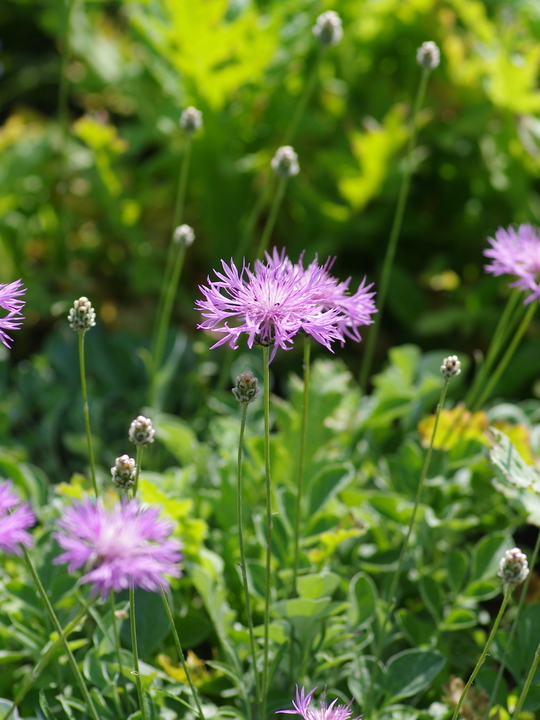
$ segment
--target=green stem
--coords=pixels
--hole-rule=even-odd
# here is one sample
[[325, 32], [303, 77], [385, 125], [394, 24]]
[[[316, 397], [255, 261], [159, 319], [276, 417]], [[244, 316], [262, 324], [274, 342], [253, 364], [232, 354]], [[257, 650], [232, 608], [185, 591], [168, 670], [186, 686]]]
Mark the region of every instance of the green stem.
[[492, 641], [495, 635], [508, 603], [513, 590], [513, 585], [507, 584], [504, 589], [504, 598], [490, 634], [479, 659], [460, 697], [452, 717], [452, 720], [457, 720], [459, 712], [461, 708], [470, 687], [483, 664]]
[[269, 629], [271, 582], [272, 534], [271, 476], [270, 465], [270, 421], [269, 414], [270, 400], [269, 377], [269, 347], [263, 347], [264, 417], [264, 444], [265, 466], [266, 508], [267, 515], [266, 552], [265, 594], [264, 617], [264, 654], [262, 688], [262, 709], [261, 718], [265, 719], [268, 687], [269, 655]]
[[287, 183], [288, 177], [281, 177], [279, 180], [278, 186], [263, 232], [257, 252], [256, 258], [261, 259], [267, 249], [268, 243], [277, 218], [278, 213], [283, 199]]
[[416, 120], [424, 99], [428, 79], [430, 72], [430, 68], [423, 68], [414, 104], [413, 111], [410, 122], [409, 140], [405, 160], [403, 176], [388, 244], [383, 264], [377, 295], [377, 316], [368, 333], [365, 351], [360, 374], [360, 385], [363, 391], [366, 391], [368, 380], [370, 373], [379, 329], [387, 295], [392, 268], [402, 224], [412, 172], [412, 157], [416, 141]]
[[469, 391], [465, 399], [465, 406], [470, 407], [476, 398], [486, 377], [498, 355], [509, 332], [509, 322], [513, 315], [522, 293], [515, 288], [509, 297], [503, 312], [501, 315], [494, 334], [490, 343], [486, 356], [481, 365]]
[[302, 95], [297, 105], [289, 125], [284, 136], [283, 145], [288, 145], [292, 143], [302, 117], [305, 111], [307, 104], [316, 84], [319, 66], [326, 50], [326, 46], [320, 46], [318, 53]]
[[430, 464], [441, 410], [444, 404], [450, 378], [446, 378], [444, 383], [436, 410], [435, 419], [429, 446], [424, 460], [416, 493], [415, 500], [405, 539], [402, 545], [396, 569], [392, 578], [387, 597], [388, 609], [385, 615], [377, 643], [375, 657], [374, 674], [366, 700], [365, 716], [369, 719], [371, 712], [371, 705], [374, 690], [378, 677], [380, 663], [387, 633], [396, 605], [396, 598], [394, 597], [402, 570], [405, 557], [414, 525], [421, 497], [424, 484]]
[[5, 715], [3, 716], [2, 720], [8, 720], [14, 711], [22, 701], [42, 671], [47, 665], [56, 651], [67, 639], [77, 626], [88, 611], [88, 605], [85, 605], [78, 613], [74, 619], [63, 629], [62, 633], [50, 646], [44, 653], [32, 672], [27, 676], [12, 705]]
[[260, 702], [259, 674], [258, 676], [256, 646], [253, 629], [250, 597], [246, 566], [246, 561], [243, 534], [243, 512], [242, 508], [243, 496], [242, 471], [243, 451], [243, 446], [248, 405], [245, 402], [242, 406], [241, 426], [240, 429], [238, 451], [237, 478], [237, 510], [238, 536], [240, 555], [240, 565], [245, 598], [247, 619], [252, 657], [255, 687], [256, 701]]
[[305, 455], [307, 431], [308, 410], [308, 406], [310, 379], [310, 353], [311, 345], [309, 337], [304, 337], [304, 346], [303, 369], [304, 373], [303, 394], [301, 426], [299, 452], [298, 479], [297, 486], [294, 537], [294, 557], [292, 591], [294, 596], [297, 591], [297, 578], [299, 562], [300, 532], [303, 482], [305, 467]]
[[263, 192], [259, 195], [242, 231], [240, 239], [235, 254], [235, 263], [240, 263], [246, 255], [255, 226], [264, 208], [267, 204], [271, 196], [272, 190], [274, 186], [274, 178], [273, 173], [268, 178]]
[[130, 614], [130, 626], [132, 646], [133, 662], [134, 669], [133, 673], [135, 677], [141, 715], [142, 720], [147, 720], [146, 708], [144, 700], [144, 692], [140, 675], [137, 640], [136, 627], [135, 604], [135, 595], [133, 586], [132, 584], [129, 590]]
[[84, 341], [85, 332], [78, 332], [78, 340], [79, 360], [81, 385], [85, 426], [89, 457], [93, 487], [97, 499], [98, 495], [98, 490], [96, 476], [94, 455], [91, 434], [90, 420], [86, 379], [85, 364]]
[[485, 401], [490, 395], [513, 356], [522, 337], [529, 325], [536, 310], [538, 303], [537, 301], [532, 301], [511, 342], [497, 367], [491, 376], [479, 398], [474, 404], [471, 409], [474, 411], [480, 409]]
[[119, 677], [122, 682], [124, 677], [122, 658], [121, 651], [120, 637], [116, 620], [115, 609], [115, 601], [114, 592], [112, 589], [109, 594], [109, 598], [111, 611], [112, 615], [112, 621], [114, 637], [116, 655], [119, 668]]
[[540, 644], [539, 644], [536, 651], [533, 662], [530, 668], [523, 688], [516, 705], [512, 716], [512, 720], [517, 720], [521, 711], [524, 702], [528, 693], [537, 668], [540, 662]]
[[[512, 624], [507, 640], [505, 649], [491, 694], [488, 707], [484, 716], [484, 720], [488, 720], [490, 711], [495, 699], [499, 685], [505, 669], [508, 653], [511, 647], [518, 626], [518, 622], [527, 593], [528, 587], [532, 577], [532, 573], [529, 573], [522, 587], [514, 618]], [[536, 541], [530, 561], [529, 566], [534, 569], [540, 548], [540, 532], [538, 532]]]
[[198, 713], [201, 719], [204, 720], [204, 716], [197, 691], [192, 680], [190, 673], [184, 658], [184, 654], [176, 628], [169, 603], [164, 589], [160, 585], [160, 590], [165, 609], [167, 614], [173, 635], [178, 655], [192, 693], [194, 700], [196, 704]]
[[100, 720], [95, 708], [87, 687], [67, 640], [65, 630], [63, 630], [55, 613], [51, 603], [28, 552], [24, 546], [21, 546], [25, 560], [37, 588], [39, 594], [44, 604], [51, 621], [63, 644], [71, 667], [75, 675], [78, 684], [93, 720]]
[[133, 493], [132, 497], [135, 498], [138, 490], [138, 485], [139, 481], [142, 457], [143, 446], [137, 444], [136, 449], [136, 469], [135, 480], [133, 488]]

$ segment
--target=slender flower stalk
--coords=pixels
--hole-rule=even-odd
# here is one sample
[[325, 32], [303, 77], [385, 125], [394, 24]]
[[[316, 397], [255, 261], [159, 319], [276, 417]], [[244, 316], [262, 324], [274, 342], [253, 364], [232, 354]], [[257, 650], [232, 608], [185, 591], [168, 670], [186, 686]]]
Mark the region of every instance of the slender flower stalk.
[[483, 389], [478, 398], [471, 407], [473, 412], [481, 408], [485, 400], [489, 398], [491, 393], [495, 387], [501, 376], [507, 367], [515, 352], [535, 313], [538, 305], [538, 300], [531, 302], [512, 340], [502, 358]]
[[368, 335], [365, 351], [360, 373], [360, 385], [364, 393], [367, 387], [378, 335], [388, 291], [390, 278], [402, 225], [413, 167], [412, 161], [416, 140], [417, 117], [424, 101], [428, 78], [432, 70], [436, 65], [424, 63], [418, 60], [422, 68], [422, 72], [416, 95], [410, 120], [409, 139], [405, 159], [402, 180], [392, 226], [382, 269], [378, 293], [378, 305], [379, 315]]
[[109, 599], [111, 614], [111, 620], [113, 629], [115, 650], [117, 659], [119, 676], [120, 682], [123, 683], [124, 674], [122, 657], [121, 652], [120, 633], [119, 635], [115, 606], [115, 595], [112, 589], [109, 593]]
[[66, 631], [62, 628], [47, 594], [44, 588], [34, 565], [26, 548], [22, 546], [24, 557], [39, 594], [44, 604], [50, 619], [55, 629], [63, 643], [70, 665], [75, 676], [89, 712], [93, 720], [100, 720], [84, 679], [80, 671], [67, 640]]
[[248, 405], [256, 399], [260, 393], [257, 380], [250, 371], [246, 371], [236, 378], [236, 387], [233, 389], [233, 393], [242, 406], [242, 410], [238, 449], [237, 470], [237, 517], [240, 558], [240, 566], [245, 598], [248, 628], [252, 658], [255, 690], [256, 702], [260, 703], [260, 688], [255, 639], [253, 629], [250, 595], [247, 574], [243, 532], [243, 484], [242, 480], [243, 446]]
[[279, 177], [278, 185], [262, 235], [258, 248], [256, 256], [257, 259], [261, 259], [267, 249], [269, 240], [276, 221], [279, 210], [284, 196], [288, 178], [287, 176]]
[[264, 445], [265, 467], [266, 511], [267, 518], [266, 529], [266, 559], [265, 582], [264, 627], [263, 672], [262, 683], [262, 718], [266, 718], [266, 708], [268, 689], [269, 657], [269, 633], [271, 586], [272, 535], [273, 524], [272, 507], [270, 453], [270, 426], [269, 347], [263, 347], [263, 360], [264, 376], [263, 380], [264, 390]]
[[310, 354], [311, 344], [309, 338], [305, 336], [304, 341], [303, 374], [304, 373], [301, 427], [300, 436], [298, 473], [294, 535], [294, 557], [292, 591], [294, 596], [297, 591], [297, 578], [299, 562], [300, 534], [303, 483], [305, 467], [305, 454], [307, 434], [308, 406], [310, 383]]
[[529, 671], [523, 688], [521, 692], [515, 707], [511, 720], [518, 720], [522, 708], [531, 686], [532, 682], [540, 661], [540, 644], [539, 644], [535, 653], [534, 659]]
[[133, 674], [135, 677], [140, 710], [142, 720], [147, 720], [146, 706], [140, 673], [136, 627], [135, 600], [134, 586], [132, 582], [129, 589], [130, 617], [130, 628], [132, 645], [133, 667]]
[[195, 702], [197, 707], [197, 711], [201, 720], [204, 720], [204, 716], [197, 690], [194, 684], [188, 667], [185, 660], [184, 655], [179, 636], [178, 635], [167, 596], [163, 588], [161, 586], [160, 591], [166, 613], [169, 620], [179, 659], [191, 690]]

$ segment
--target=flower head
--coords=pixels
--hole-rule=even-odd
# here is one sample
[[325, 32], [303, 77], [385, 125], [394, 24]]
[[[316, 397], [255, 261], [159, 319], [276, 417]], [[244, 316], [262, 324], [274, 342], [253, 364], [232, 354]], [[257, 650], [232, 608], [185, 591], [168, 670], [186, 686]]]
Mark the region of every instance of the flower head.
[[247, 343], [250, 348], [255, 344], [274, 347], [270, 359], [274, 357], [278, 347], [286, 350], [290, 349], [295, 336], [302, 330], [330, 350], [333, 340], [343, 340], [338, 326], [339, 312], [336, 308], [324, 308], [318, 298], [322, 289], [318, 286], [326, 282], [323, 268], [318, 266], [304, 278], [300, 278], [300, 273], [283, 254], [281, 263], [272, 264], [255, 261], [253, 272], [247, 265], [239, 272], [232, 260], [229, 266], [222, 260], [223, 272], [215, 272], [217, 280], [199, 288], [206, 299], [197, 301], [196, 305], [205, 319], [198, 328], [220, 332], [225, 334], [213, 347], [228, 343], [233, 348], [238, 348], [238, 339], [244, 332], [247, 336]]
[[182, 112], [179, 123], [183, 130], [190, 135], [202, 127], [202, 112], [191, 105]]
[[461, 373], [461, 364], [457, 356], [455, 355], [444, 358], [443, 362], [440, 368], [442, 374], [445, 379], [449, 379], [458, 375]]
[[195, 234], [194, 230], [190, 226], [186, 224], [182, 224], [176, 228], [173, 235], [173, 239], [176, 244], [186, 247], [192, 245], [195, 239]]
[[136, 586], [148, 591], [156, 591], [169, 585], [166, 576], [181, 576], [178, 564], [182, 557], [179, 542], [169, 537], [173, 528], [172, 523], [158, 518], [159, 512], [157, 508], [144, 507], [134, 500], [115, 505], [111, 510], [105, 509], [99, 500], [96, 504], [88, 500], [74, 504], [67, 509], [62, 519], [57, 522], [58, 531], [53, 535], [64, 552], [55, 559], [54, 563], [68, 563], [69, 573], [84, 567], [86, 572], [79, 581], [92, 584], [92, 591], [105, 597], [111, 589], [116, 592]]
[[132, 458], [125, 454], [115, 459], [115, 466], [111, 468], [112, 482], [119, 488], [123, 490], [127, 490], [135, 485], [136, 474], [137, 468], [135, 459]]
[[[347, 705], [341, 705], [337, 704], [337, 699], [333, 700], [328, 706], [323, 694], [319, 708], [314, 707], [311, 700], [316, 688], [312, 690], [306, 695], [303, 686], [301, 690], [296, 685], [296, 697], [293, 701], [294, 710], [282, 710], [277, 712], [281, 713], [301, 715], [304, 720], [350, 720], [352, 717], [352, 712], [350, 708], [352, 701]], [[360, 715], [352, 720], [360, 720]]]
[[319, 15], [312, 30], [320, 45], [324, 46], [335, 45], [339, 43], [343, 36], [342, 22], [340, 16], [334, 11], [330, 10]]
[[498, 574], [504, 583], [515, 586], [521, 584], [527, 577], [529, 573], [528, 561], [526, 555], [517, 548], [506, 551], [500, 561]]
[[260, 390], [258, 386], [258, 380], [251, 371], [245, 371], [236, 378], [236, 385], [232, 390], [236, 400], [242, 404], [248, 404], [254, 401], [260, 394]]
[[155, 432], [151, 419], [141, 415], [140, 415], [131, 422], [128, 435], [131, 442], [137, 445], [144, 446], [154, 442]]
[[6, 331], [18, 330], [21, 326], [23, 318], [21, 311], [25, 303], [20, 297], [27, 291], [22, 285], [21, 279], [8, 284], [0, 284], [0, 307], [7, 312], [6, 316], [0, 319], [0, 341], [9, 349], [12, 338], [8, 335]]
[[510, 227], [506, 229], [498, 228], [494, 238], [487, 238], [491, 246], [482, 253], [492, 261], [484, 266], [485, 271], [497, 276], [504, 274], [509, 274], [517, 276], [517, 280], [509, 285], [531, 293], [525, 300], [525, 305], [540, 297], [540, 238], [539, 229], [529, 224], [522, 224], [516, 229]]
[[421, 66], [428, 69], [435, 69], [440, 64], [440, 51], [437, 45], [432, 41], [426, 41], [417, 49], [417, 63]]
[[20, 499], [12, 490], [12, 485], [11, 481], [0, 482], [0, 548], [3, 552], [11, 554], [21, 554], [21, 546], [30, 547], [32, 543], [32, 537], [26, 530], [36, 523], [34, 514], [27, 503], [20, 503]]
[[291, 177], [297, 175], [300, 170], [297, 154], [291, 146], [280, 146], [277, 150], [271, 161], [271, 166], [276, 175], [283, 177]]
[[77, 332], [84, 333], [92, 327], [96, 325], [96, 318], [95, 311], [91, 303], [84, 295], [74, 302], [73, 306], [70, 310], [68, 316], [68, 320], [71, 328]]

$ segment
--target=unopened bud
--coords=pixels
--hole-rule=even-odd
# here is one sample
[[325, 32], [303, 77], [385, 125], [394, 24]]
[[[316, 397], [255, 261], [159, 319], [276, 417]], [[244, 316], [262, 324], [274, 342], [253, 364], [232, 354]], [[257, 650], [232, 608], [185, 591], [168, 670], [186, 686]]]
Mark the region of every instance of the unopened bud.
[[461, 364], [457, 356], [455, 354], [454, 356], [450, 356], [444, 359], [442, 364], [440, 368], [442, 374], [444, 378], [449, 379], [456, 376], [460, 374], [461, 370]]
[[115, 459], [115, 466], [111, 468], [112, 481], [120, 489], [125, 490], [134, 487], [136, 475], [136, 463], [134, 459], [125, 454]]
[[202, 127], [202, 112], [191, 106], [182, 111], [179, 123], [182, 129], [187, 133], [191, 135], [192, 134]]
[[278, 148], [274, 156], [271, 161], [271, 166], [276, 174], [282, 177], [289, 177], [297, 175], [300, 170], [297, 154], [291, 146], [283, 146]]
[[186, 224], [182, 224], [176, 228], [174, 232], [173, 237], [174, 242], [180, 245], [187, 247], [191, 245], [195, 239], [195, 234], [193, 228]]
[[507, 551], [500, 561], [498, 574], [501, 578], [503, 583], [516, 586], [522, 583], [527, 577], [529, 573], [528, 561], [526, 555], [516, 548]]
[[236, 379], [236, 385], [232, 390], [233, 393], [238, 402], [244, 404], [248, 404], [254, 401], [259, 396], [260, 392], [258, 385], [258, 380], [251, 371], [246, 371], [238, 376]]
[[96, 315], [91, 303], [86, 297], [82, 297], [75, 301], [73, 307], [69, 310], [68, 320], [71, 328], [77, 332], [84, 333], [92, 327], [96, 325]]
[[129, 440], [139, 446], [145, 446], [150, 443], [154, 442], [155, 431], [151, 420], [144, 416], [140, 415], [131, 422], [129, 430]]
[[322, 46], [337, 45], [343, 36], [342, 21], [338, 14], [334, 11], [329, 10], [319, 15], [312, 30], [314, 35]]
[[426, 41], [417, 49], [417, 63], [424, 68], [433, 69], [439, 65], [440, 61], [440, 51], [436, 43], [430, 41]]

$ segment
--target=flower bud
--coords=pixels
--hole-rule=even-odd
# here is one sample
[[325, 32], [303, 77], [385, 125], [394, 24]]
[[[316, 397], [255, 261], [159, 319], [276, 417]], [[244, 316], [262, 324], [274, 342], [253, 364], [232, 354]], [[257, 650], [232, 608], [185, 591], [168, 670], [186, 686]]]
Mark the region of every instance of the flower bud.
[[278, 148], [274, 156], [271, 161], [271, 166], [276, 174], [282, 177], [289, 177], [297, 175], [300, 170], [297, 154], [291, 146], [283, 146]]
[[343, 36], [342, 21], [338, 14], [334, 11], [329, 10], [318, 16], [316, 23], [313, 27], [312, 32], [322, 46], [337, 45]]
[[182, 224], [176, 228], [173, 235], [173, 239], [176, 244], [188, 247], [194, 242], [195, 236], [194, 230], [190, 226], [186, 224]]
[[189, 136], [202, 127], [202, 112], [191, 106], [182, 111], [179, 123], [181, 127]]
[[422, 67], [429, 69], [434, 69], [440, 64], [440, 51], [437, 45], [431, 41], [426, 41], [417, 49], [417, 63]]
[[517, 547], [507, 551], [500, 561], [498, 576], [502, 578], [503, 583], [516, 586], [522, 583], [527, 577], [529, 573], [528, 561], [525, 554], [521, 552]]
[[238, 376], [236, 379], [236, 387], [233, 388], [232, 391], [237, 401], [243, 404], [248, 404], [254, 401], [259, 396], [260, 392], [258, 385], [258, 380], [251, 371], [246, 371]]
[[74, 302], [73, 307], [69, 310], [68, 320], [71, 328], [77, 332], [82, 333], [86, 332], [87, 330], [96, 325], [96, 315], [91, 303], [87, 298], [83, 296]]
[[440, 368], [442, 374], [445, 379], [449, 379], [456, 376], [460, 374], [461, 370], [461, 364], [457, 356], [455, 354], [454, 356], [450, 356], [444, 359], [442, 364]]
[[155, 431], [151, 420], [144, 416], [140, 415], [132, 421], [129, 430], [129, 440], [136, 445], [143, 447], [153, 442], [154, 442]]
[[125, 454], [115, 459], [115, 466], [111, 468], [112, 482], [120, 489], [125, 490], [134, 486], [136, 474], [136, 463], [134, 459]]

